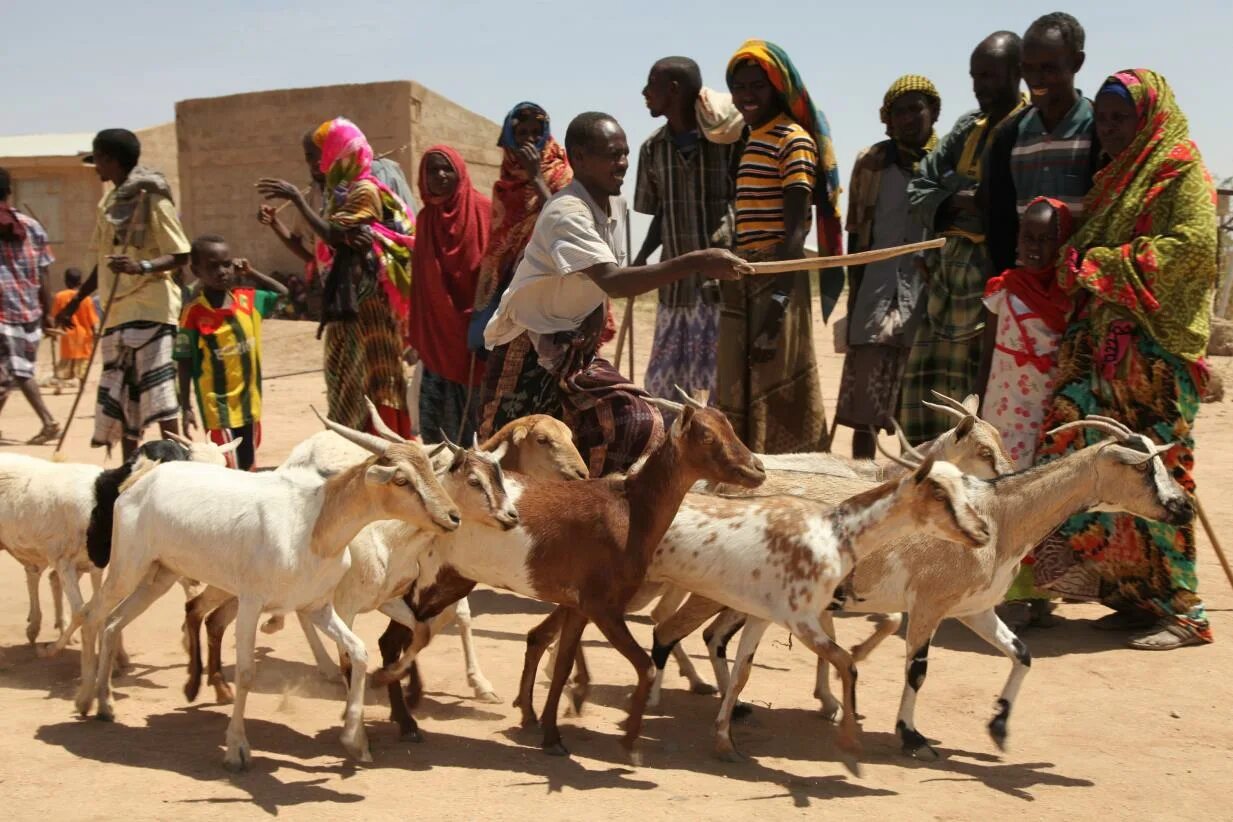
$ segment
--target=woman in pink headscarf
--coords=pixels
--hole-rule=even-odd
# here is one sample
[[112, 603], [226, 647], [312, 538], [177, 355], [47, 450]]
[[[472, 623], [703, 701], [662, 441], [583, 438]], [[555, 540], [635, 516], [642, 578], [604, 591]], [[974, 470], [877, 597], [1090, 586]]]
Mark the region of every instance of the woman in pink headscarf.
[[402, 361], [411, 284], [411, 263], [416, 228], [404, 202], [372, 174], [373, 151], [361, 130], [344, 117], [324, 122], [312, 135], [312, 142], [321, 150], [320, 169], [325, 176], [323, 214], [317, 214], [295, 186], [282, 180], [264, 178], [257, 187], [265, 198], [291, 200], [318, 236], [314, 253], [315, 270], [324, 276], [322, 331], [325, 338], [325, 371], [329, 418], [352, 428], [372, 430], [364, 398], [371, 398], [386, 423], [405, 437], [412, 434]]
[[465, 160], [452, 148], [440, 144], [426, 150], [419, 165], [418, 188], [422, 205], [413, 260], [414, 271], [408, 341], [424, 365], [419, 407], [421, 433], [426, 442], [438, 441], [442, 434], [468, 442], [475, 428], [473, 394], [484, 373], [483, 363], [468, 349], [467, 332], [473, 308], [481, 263], [489, 237], [491, 201], [472, 186]]

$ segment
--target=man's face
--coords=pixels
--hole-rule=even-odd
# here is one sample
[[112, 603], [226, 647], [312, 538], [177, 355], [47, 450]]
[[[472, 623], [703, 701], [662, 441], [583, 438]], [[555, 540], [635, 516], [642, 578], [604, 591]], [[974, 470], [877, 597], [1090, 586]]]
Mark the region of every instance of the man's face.
[[445, 155], [437, 152], [428, 155], [425, 160], [425, 184], [430, 196], [440, 198], [447, 198], [453, 195], [458, 188], [459, 180], [458, 172], [450, 161]]
[[232, 282], [234, 267], [229, 248], [226, 243], [211, 243], [200, 248], [196, 260], [192, 262], [191, 268], [195, 276], [199, 278], [206, 288], [217, 291], [226, 290]]
[[106, 182], [119, 183], [125, 176], [124, 171], [117, 160], [105, 153], [94, 147], [93, 152], [95, 172], [101, 181]]
[[320, 168], [321, 150], [314, 142], [311, 134], [305, 136], [303, 143], [304, 159], [309, 170], [312, 180], [319, 185], [324, 185], [325, 181], [325, 175]]
[[596, 126], [597, 133], [594, 137], [593, 144], [577, 151], [571, 161], [576, 177], [590, 188], [598, 189], [609, 196], [619, 196], [628, 166], [629, 149], [625, 133], [617, 123], [611, 120], [604, 120]]
[[734, 73], [729, 88], [735, 105], [747, 124], [752, 128], [756, 128], [770, 121], [780, 112], [774, 89], [764, 70], [756, 64], [745, 64], [738, 67]]
[[896, 141], [910, 147], [919, 148], [924, 146], [932, 133], [934, 122], [933, 111], [928, 97], [920, 92], [909, 92], [899, 96], [892, 102], [889, 113], [891, 134]]
[[1084, 57], [1083, 53], [1074, 53], [1064, 42], [1060, 33], [1055, 30], [1049, 30], [1040, 35], [1024, 41], [1021, 65], [1023, 78], [1028, 87], [1033, 103], [1039, 107], [1048, 108], [1064, 103], [1068, 105], [1073, 102], [1075, 90], [1074, 83], [1076, 75], [1083, 63]]
[[672, 84], [657, 67], [653, 67], [649, 74], [647, 82], [642, 92], [646, 105], [652, 117], [658, 117], [665, 116], [668, 112], [672, 97]]
[[986, 114], [1003, 107], [1013, 107], [1019, 92], [1020, 78], [1016, 67], [1011, 66], [1008, 58], [1002, 54], [978, 49], [972, 56], [970, 62], [970, 75], [972, 79], [974, 95], [982, 112]]

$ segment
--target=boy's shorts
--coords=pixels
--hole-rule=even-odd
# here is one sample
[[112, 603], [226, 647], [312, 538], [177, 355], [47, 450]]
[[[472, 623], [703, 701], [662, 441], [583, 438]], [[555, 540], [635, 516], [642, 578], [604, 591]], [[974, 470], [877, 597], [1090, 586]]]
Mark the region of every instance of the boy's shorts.
[[255, 454], [261, 443], [261, 423], [257, 421], [240, 428], [218, 429], [207, 429], [205, 433], [209, 441], [221, 446], [233, 442], [238, 438], [242, 438], [241, 444], [232, 452], [225, 455], [228, 467], [245, 471], [252, 471], [255, 467]]

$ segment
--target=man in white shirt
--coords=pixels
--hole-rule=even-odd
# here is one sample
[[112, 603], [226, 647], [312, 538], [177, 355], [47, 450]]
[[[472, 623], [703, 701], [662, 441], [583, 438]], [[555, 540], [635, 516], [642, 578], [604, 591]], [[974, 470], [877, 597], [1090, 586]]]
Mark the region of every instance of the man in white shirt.
[[514, 418], [532, 413], [548, 413], [567, 421], [593, 477], [628, 468], [662, 436], [663, 425], [657, 410], [646, 401], [646, 394], [597, 354], [607, 298], [633, 297], [692, 275], [730, 281], [753, 271], [748, 264], [723, 249], [704, 249], [651, 265], [626, 267], [628, 250], [624, 246], [624, 202], [619, 196], [628, 164], [628, 142], [619, 124], [609, 115], [590, 111], [576, 117], [567, 130], [565, 143], [575, 180], [546, 202], [519, 266], [484, 334], [490, 354], [482, 393], [483, 432], [489, 433]]

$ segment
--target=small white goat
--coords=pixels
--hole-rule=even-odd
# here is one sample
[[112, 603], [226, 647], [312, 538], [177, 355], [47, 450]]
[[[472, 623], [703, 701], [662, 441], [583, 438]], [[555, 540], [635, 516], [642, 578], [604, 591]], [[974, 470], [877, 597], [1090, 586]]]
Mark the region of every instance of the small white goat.
[[[48, 568], [55, 570], [52, 585], [59, 636], [55, 642], [38, 650], [41, 656], [53, 656], [66, 646], [79, 624], [84, 601], [79, 584], [80, 574], [90, 572], [97, 591], [101, 576], [100, 570], [90, 563], [86, 551], [87, 530], [97, 501], [96, 486], [102, 476], [125, 476], [134, 466], [124, 466], [106, 471], [100, 466], [77, 463], [58, 463], [19, 454], [0, 454], [0, 550], [7, 550], [25, 567], [30, 600], [27, 628], [27, 639], [32, 645], [37, 638], [41, 620], [37, 582]], [[213, 443], [195, 443], [179, 437], [173, 439], [188, 450], [188, 459], [209, 464], [224, 464], [226, 453], [239, 445], [238, 441], [221, 448]], [[137, 463], [159, 458], [159, 449], [171, 443], [156, 441], [142, 446]], [[64, 625], [60, 589], [68, 596], [71, 620], [67, 629]]]
[[353, 664], [342, 735], [343, 746], [360, 761], [371, 761], [362, 715], [367, 652], [362, 641], [343, 623], [329, 602], [351, 559], [345, 547], [368, 522], [398, 518], [442, 533], [457, 529], [461, 517], [435, 477], [419, 444], [397, 444], [324, 420], [326, 426], [369, 451], [372, 457], [331, 477], [309, 470], [252, 474], [210, 466], [174, 463], [157, 466], [136, 480], [116, 503], [112, 560], [102, 587], [86, 607], [83, 629], [82, 682], [75, 702], [80, 713], [87, 714], [97, 696], [99, 718], [112, 719], [110, 672], [116, 632], [143, 611], [182, 576], [233, 592], [238, 598], [236, 693], [223, 764], [233, 769], [245, 768], [252, 757], [244, 726], [245, 701], [253, 680], [256, 631], [261, 612], [306, 611], [317, 626], [345, 649]]

